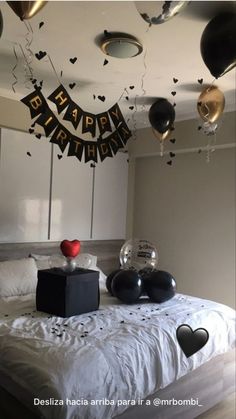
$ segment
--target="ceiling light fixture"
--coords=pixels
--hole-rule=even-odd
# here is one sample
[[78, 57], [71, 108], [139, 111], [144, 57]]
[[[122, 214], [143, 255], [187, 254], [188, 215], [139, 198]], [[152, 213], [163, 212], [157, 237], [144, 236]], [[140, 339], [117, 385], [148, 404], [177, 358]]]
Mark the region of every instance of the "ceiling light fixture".
[[102, 50], [106, 55], [118, 58], [131, 58], [136, 56], [142, 53], [143, 47], [139, 40], [133, 36], [128, 34], [115, 32], [113, 33], [107, 33], [102, 37], [100, 45]]

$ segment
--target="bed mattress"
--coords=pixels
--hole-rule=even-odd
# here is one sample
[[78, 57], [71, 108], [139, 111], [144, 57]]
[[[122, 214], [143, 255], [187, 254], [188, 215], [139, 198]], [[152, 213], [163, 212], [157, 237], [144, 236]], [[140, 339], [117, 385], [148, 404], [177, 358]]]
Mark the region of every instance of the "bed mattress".
[[[35, 295], [4, 298], [0, 299], [0, 376], [9, 377], [13, 383], [31, 397], [31, 404], [35, 403], [39, 412], [47, 419], [105, 419], [112, 418], [122, 413], [129, 406], [124, 402], [140, 400], [161, 389], [218, 355], [225, 353], [235, 347], [235, 310], [218, 303], [194, 297], [178, 294], [173, 299], [161, 304], [155, 304], [144, 298], [134, 305], [121, 304], [113, 297], [108, 296], [107, 292], [101, 292], [101, 306], [98, 311], [67, 318], [62, 318], [35, 311]], [[209, 334], [209, 339], [205, 346], [191, 357], [187, 358], [177, 342], [176, 331], [181, 324], [188, 324], [192, 329], [205, 328]], [[28, 399], [22, 401], [30, 408]]]

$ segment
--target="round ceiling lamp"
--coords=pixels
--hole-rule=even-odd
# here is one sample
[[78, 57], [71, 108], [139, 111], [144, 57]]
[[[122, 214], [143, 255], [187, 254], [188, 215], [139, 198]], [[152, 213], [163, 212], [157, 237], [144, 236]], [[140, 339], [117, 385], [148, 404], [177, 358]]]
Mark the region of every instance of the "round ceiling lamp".
[[122, 33], [107, 33], [102, 37], [100, 46], [102, 50], [106, 55], [118, 58], [131, 58], [136, 56], [142, 53], [143, 47], [139, 40], [133, 36], [128, 34]]

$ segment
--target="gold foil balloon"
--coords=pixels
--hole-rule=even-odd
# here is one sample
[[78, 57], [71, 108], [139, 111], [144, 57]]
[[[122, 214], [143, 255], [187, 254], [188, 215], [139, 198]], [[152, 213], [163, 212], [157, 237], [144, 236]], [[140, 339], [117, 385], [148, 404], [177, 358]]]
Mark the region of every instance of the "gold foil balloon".
[[33, 17], [35, 15], [46, 5], [47, 1], [7, 1], [8, 4], [19, 18], [22, 20], [29, 19]]
[[210, 86], [203, 90], [198, 99], [197, 108], [197, 109], [201, 118], [205, 121], [208, 122], [213, 123], [219, 119], [219, 118], [222, 114], [224, 110], [225, 104], [225, 98], [223, 93], [215, 86]]

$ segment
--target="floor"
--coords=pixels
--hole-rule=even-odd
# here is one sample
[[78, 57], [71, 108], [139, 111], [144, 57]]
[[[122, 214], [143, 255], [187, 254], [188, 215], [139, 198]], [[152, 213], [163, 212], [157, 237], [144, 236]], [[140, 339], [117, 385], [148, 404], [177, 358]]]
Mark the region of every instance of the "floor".
[[236, 394], [234, 392], [233, 394], [229, 396], [229, 397], [212, 408], [207, 412], [199, 416], [198, 415], [198, 419], [235, 419], [236, 417], [235, 404], [236, 400], [235, 398]]

